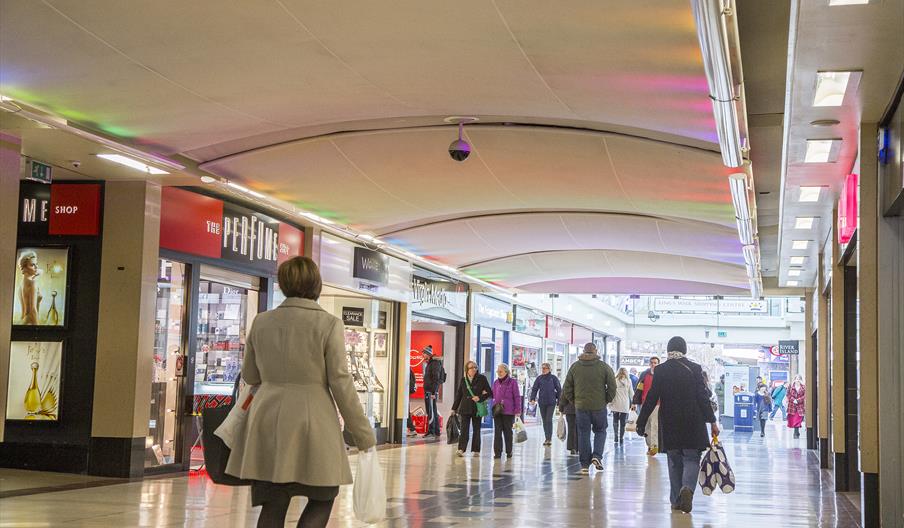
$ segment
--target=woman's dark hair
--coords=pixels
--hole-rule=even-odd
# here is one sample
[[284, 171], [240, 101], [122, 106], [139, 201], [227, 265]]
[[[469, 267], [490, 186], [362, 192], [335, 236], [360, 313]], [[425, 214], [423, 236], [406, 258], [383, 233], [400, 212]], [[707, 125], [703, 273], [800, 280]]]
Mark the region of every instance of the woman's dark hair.
[[278, 281], [280, 289], [285, 297], [298, 297], [317, 301], [321, 293], [322, 287], [322, 281], [317, 264], [310, 257], [297, 256], [281, 264], [278, 269]]

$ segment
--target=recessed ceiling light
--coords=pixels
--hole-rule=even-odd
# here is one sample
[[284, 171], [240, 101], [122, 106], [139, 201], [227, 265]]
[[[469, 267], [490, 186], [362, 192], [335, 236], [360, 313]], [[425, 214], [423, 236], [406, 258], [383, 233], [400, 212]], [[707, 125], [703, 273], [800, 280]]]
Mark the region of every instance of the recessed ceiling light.
[[817, 73], [816, 88], [814, 98], [813, 106], [821, 107], [832, 106], [842, 106], [852, 73], [848, 71], [822, 71]]
[[795, 280], [788, 280], [785, 284], [789, 287], [795, 287], [799, 286], [799, 281]]
[[200, 177], [201, 182], [205, 184], [211, 184], [217, 182], [216, 178], [212, 177], [212, 176], [205, 175]]
[[800, 189], [799, 202], [818, 202], [822, 191], [822, 187], [816, 186], [801, 186]]
[[149, 174], [156, 175], [169, 174], [168, 172], [156, 168], [134, 159], [118, 154], [98, 154], [97, 157], [123, 165]]
[[803, 265], [805, 261], [805, 257], [801, 256], [792, 256], [794, 257], [790, 257], [789, 262], [791, 265], [800, 266], [798, 265]]
[[840, 148], [841, 139], [827, 139], [811, 140], [807, 139], [806, 144], [805, 163], [822, 163], [835, 162]]
[[870, 0], [829, 0], [829, 6], [859, 5], [868, 4]]
[[815, 221], [815, 217], [797, 217], [795, 221], [795, 229], [812, 229]]
[[792, 243], [792, 249], [795, 250], [805, 250], [808, 248], [809, 244], [809, 240], [794, 240]]
[[788, 272], [788, 276], [791, 277], [798, 277], [800, 276], [802, 271], [799, 269], [790, 269]]

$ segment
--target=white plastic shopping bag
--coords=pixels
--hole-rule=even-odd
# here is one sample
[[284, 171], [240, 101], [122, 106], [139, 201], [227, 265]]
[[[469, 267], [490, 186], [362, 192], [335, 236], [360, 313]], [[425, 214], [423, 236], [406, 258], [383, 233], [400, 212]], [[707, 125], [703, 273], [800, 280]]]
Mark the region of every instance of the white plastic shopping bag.
[[556, 434], [559, 440], [565, 440], [567, 435], [567, 428], [566, 419], [564, 414], [560, 414], [557, 423]]
[[379, 522], [385, 518], [387, 502], [384, 477], [375, 448], [358, 454], [357, 470], [353, 490], [353, 506], [355, 517], [362, 522], [371, 523]]
[[231, 449], [235, 448], [235, 443], [245, 435], [246, 424], [254, 394], [257, 390], [258, 386], [244, 385], [239, 393], [237, 398], [227, 416], [222, 423], [214, 432], [215, 435], [223, 440], [224, 444]]
[[514, 433], [514, 441], [517, 443], [521, 443], [527, 441], [527, 435], [525, 427], [520, 417], [516, 417], [513, 427]]
[[636, 423], [638, 416], [634, 410], [630, 411], [626, 421], [625, 427], [625, 431], [632, 432], [636, 431]]

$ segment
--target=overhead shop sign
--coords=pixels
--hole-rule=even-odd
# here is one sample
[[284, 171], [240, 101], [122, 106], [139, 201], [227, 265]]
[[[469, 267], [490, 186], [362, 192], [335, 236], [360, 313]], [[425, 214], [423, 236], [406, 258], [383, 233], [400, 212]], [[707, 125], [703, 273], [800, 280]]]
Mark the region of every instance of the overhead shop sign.
[[546, 338], [566, 343], [572, 343], [573, 333], [573, 323], [551, 316], [547, 316], [547, 327]]
[[542, 338], [546, 338], [546, 315], [541, 311], [519, 305], [516, 305], [514, 312], [514, 331]]
[[593, 342], [593, 333], [590, 329], [577, 325], [573, 325], [572, 338], [572, 343], [580, 345], [583, 345], [587, 343]]
[[767, 301], [755, 300], [732, 299], [724, 300], [709, 299], [659, 298], [654, 298], [654, 310], [658, 312], [705, 312], [713, 313], [717, 312], [726, 313], [768, 313], [768, 305]]
[[513, 317], [512, 304], [483, 295], [478, 294], [473, 296], [474, 304], [474, 309], [472, 315], [472, 322], [478, 325], [506, 330], [512, 330]]
[[199, 256], [226, 260], [268, 274], [275, 274], [279, 264], [293, 257], [303, 254], [303, 234], [299, 229], [265, 215], [237, 205], [175, 187], [163, 187], [161, 202], [160, 247], [171, 250]]
[[415, 267], [411, 280], [411, 311], [424, 315], [465, 322], [467, 318], [468, 289], [466, 284]]
[[65, 183], [48, 185], [28, 182], [21, 182], [20, 187], [20, 197], [18, 223], [18, 234], [33, 236], [97, 236], [100, 232], [102, 183]]
[[799, 340], [780, 340], [778, 346], [778, 350], [780, 355], [799, 355], [800, 352], [799, 347]]
[[354, 247], [354, 258], [353, 277], [381, 285], [387, 285], [389, 281], [389, 256], [385, 254], [359, 246]]

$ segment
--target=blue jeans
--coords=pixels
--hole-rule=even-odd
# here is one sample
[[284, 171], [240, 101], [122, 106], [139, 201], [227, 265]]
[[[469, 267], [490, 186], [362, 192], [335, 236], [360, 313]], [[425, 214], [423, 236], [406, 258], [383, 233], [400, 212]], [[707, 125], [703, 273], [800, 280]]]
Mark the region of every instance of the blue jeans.
[[770, 415], [770, 419], [774, 418], [774, 417], [778, 410], [782, 411], [783, 420], [786, 420], [787, 418], [785, 407], [783, 403], [774, 406], [772, 411]]
[[670, 485], [670, 499], [672, 506], [676, 505], [681, 487], [688, 487], [693, 492], [697, 484], [699, 472], [702, 451], [695, 449], [678, 449], [666, 451], [667, 455]]
[[[578, 441], [579, 457], [582, 468], [588, 468], [593, 457], [601, 460], [606, 438], [608, 424], [607, 419], [607, 411], [603, 409], [598, 411], [594, 411], [576, 410], [576, 423], [578, 431]], [[590, 439], [591, 429], [593, 433], [593, 444], [592, 449]]]
[[429, 435], [440, 435], [440, 428], [436, 400], [437, 394], [424, 391], [425, 406], [425, 410], [428, 422], [426, 434]]

